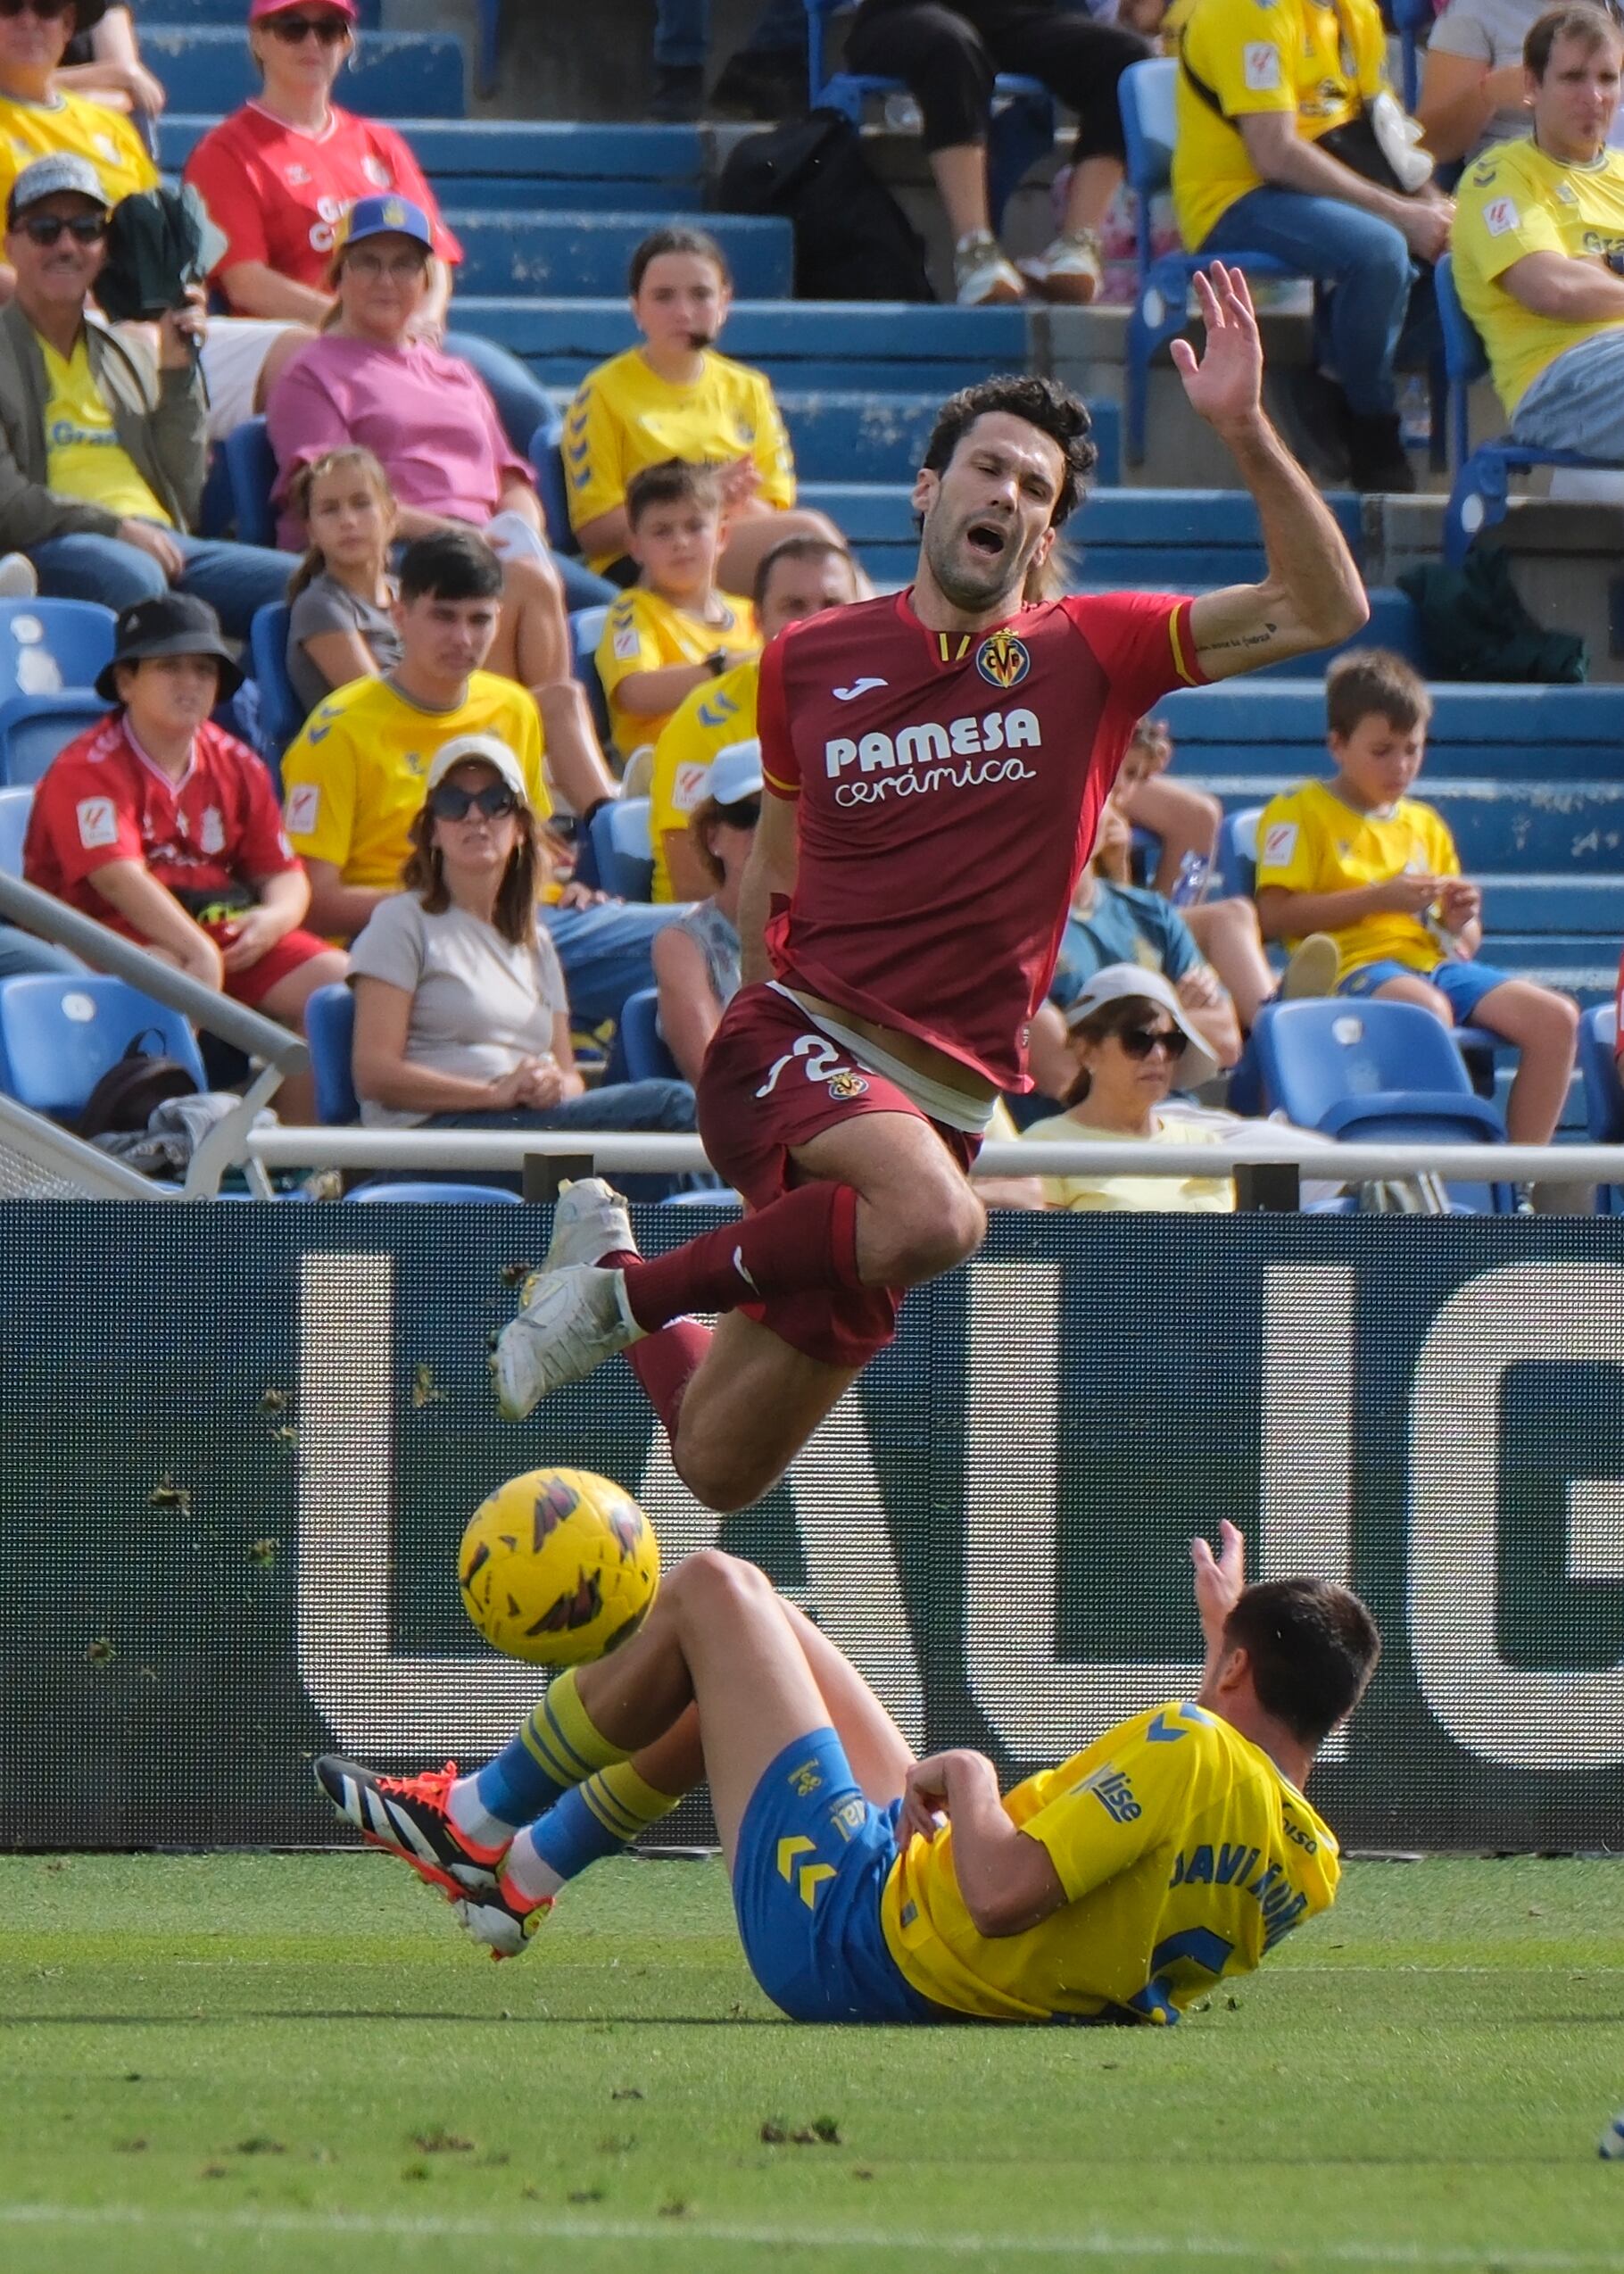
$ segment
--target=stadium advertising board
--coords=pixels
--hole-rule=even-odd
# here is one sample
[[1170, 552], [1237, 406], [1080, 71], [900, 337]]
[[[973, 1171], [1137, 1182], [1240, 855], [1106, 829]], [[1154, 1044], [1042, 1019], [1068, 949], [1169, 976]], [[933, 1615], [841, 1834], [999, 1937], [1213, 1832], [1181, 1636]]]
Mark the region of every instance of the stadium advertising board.
[[[1197, 1668], [1185, 1542], [1227, 1515], [1247, 1531], [1255, 1576], [1307, 1571], [1352, 1581], [1378, 1614], [1387, 1651], [1372, 1697], [1316, 1777], [1315, 1803], [1355, 1847], [1570, 1849], [1615, 1844], [1624, 1814], [1624, 1224], [1604, 1219], [1001, 1218], [982, 1259], [908, 1302], [901, 1332], [773, 1496], [719, 1525], [684, 1490], [627, 1368], [615, 1364], [512, 1430], [497, 1420], [485, 1379], [485, 1336], [511, 1312], [515, 1267], [540, 1255], [546, 1219], [519, 1210], [28, 1205], [0, 1208], [6, 1341], [1, 1520], [5, 1846], [327, 1843], [332, 1820], [306, 1776], [306, 1756], [329, 1747], [400, 1764], [476, 1760], [505, 1739], [541, 1679], [478, 1643], [458, 1604], [454, 1551], [468, 1514], [499, 1481], [543, 1463], [593, 1467], [632, 1489], [657, 1523], [667, 1564], [717, 1537], [794, 1590], [866, 1671], [916, 1742], [982, 1744], [1012, 1773], [1065, 1755], [1113, 1719], [1193, 1685]], [[640, 1223], [650, 1247], [692, 1232], [651, 1211]]]

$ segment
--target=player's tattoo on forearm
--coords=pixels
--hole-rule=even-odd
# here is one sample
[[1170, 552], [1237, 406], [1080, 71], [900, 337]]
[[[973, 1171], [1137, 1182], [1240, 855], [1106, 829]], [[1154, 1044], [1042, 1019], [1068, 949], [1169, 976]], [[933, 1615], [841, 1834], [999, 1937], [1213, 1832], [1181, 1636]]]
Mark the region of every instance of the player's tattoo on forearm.
[[1214, 653], [1258, 648], [1268, 644], [1278, 634], [1278, 625], [1270, 620], [1259, 629], [1222, 640], [1206, 641], [1201, 643], [1201, 652]]

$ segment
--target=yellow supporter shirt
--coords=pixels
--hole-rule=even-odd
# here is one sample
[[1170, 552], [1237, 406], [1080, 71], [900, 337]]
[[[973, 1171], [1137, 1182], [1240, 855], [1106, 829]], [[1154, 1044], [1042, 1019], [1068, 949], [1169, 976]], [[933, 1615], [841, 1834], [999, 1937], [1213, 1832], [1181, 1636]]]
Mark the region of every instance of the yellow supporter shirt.
[[[1176, 221], [1186, 246], [1197, 250], [1230, 205], [1262, 184], [1235, 120], [1250, 113], [1295, 113], [1299, 135], [1310, 141], [1350, 120], [1385, 82], [1385, 36], [1374, 0], [1341, 0], [1340, 9], [1322, 0], [1194, 0], [1181, 38], [1181, 64], [1176, 82], [1176, 137], [1172, 162], [1172, 186]], [[1196, 91], [1191, 71], [1215, 97], [1216, 110]]]
[[[1160, 1177], [1126, 1174], [1119, 1175], [1043, 1175], [1044, 1198], [1048, 1207], [1075, 1212], [1232, 1212], [1235, 1205], [1232, 1180], [1225, 1176]], [[1067, 1112], [1033, 1123], [1023, 1133], [1023, 1141], [1123, 1142], [1120, 1133], [1086, 1125]], [[1222, 1141], [1216, 1131], [1199, 1124], [1178, 1120], [1156, 1123], [1147, 1142], [1216, 1144]]]
[[1010, 1937], [982, 1938], [972, 1923], [954, 1873], [951, 1825], [929, 1840], [914, 1835], [893, 1867], [882, 1896], [882, 1924], [890, 1952], [910, 1985], [938, 2004], [974, 2016], [1023, 2021], [1107, 2013], [1167, 2024], [1220, 1977], [1249, 1972], [1287, 1932], [1334, 1902], [1340, 1870], [1336, 1838], [1265, 1754], [1223, 1722], [1189, 1703], [1173, 1702], [1122, 1722], [1058, 1768], [1035, 1774], [1003, 1797], [1012, 1822], [1047, 1849], [1068, 1900], [1039, 1925]]
[[48, 103], [0, 97], [0, 201], [4, 201], [21, 169], [42, 156], [66, 152], [83, 157], [94, 167], [112, 205], [132, 194], [156, 187], [160, 173], [128, 117], [85, 96], [60, 90]]
[[543, 778], [541, 723], [533, 696], [509, 679], [476, 671], [463, 703], [449, 711], [425, 710], [385, 679], [368, 677], [336, 690], [313, 713], [282, 759], [285, 811], [288, 837], [301, 857], [333, 863], [346, 886], [396, 889], [409, 851], [408, 827], [423, 803], [425, 777], [435, 752], [456, 735], [492, 733], [516, 752], [528, 786], [531, 810], [541, 819], [551, 810]]
[[54, 493], [95, 503], [121, 518], [143, 518], [168, 527], [172, 521], [118, 439], [112, 414], [98, 390], [91, 370], [87, 342], [82, 335], [66, 361], [42, 337], [38, 338], [46, 373], [45, 434], [46, 449], [46, 486]]
[[[1456, 849], [1446, 825], [1434, 809], [1417, 801], [1401, 798], [1387, 816], [1359, 813], [1322, 782], [1311, 782], [1270, 801], [1260, 822], [1256, 890], [1275, 886], [1295, 892], [1318, 894], [1355, 889], [1408, 874], [1460, 875]], [[1388, 911], [1369, 914], [1332, 933], [1341, 959], [1338, 978], [1376, 961], [1393, 959], [1422, 973], [1432, 971], [1446, 950], [1421, 917]]]
[[616, 701], [616, 689], [630, 674], [699, 662], [719, 649], [757, 651], [761, 644], [750, 602], [736, 596], [717, 593], [717, 620], [710, 621], [640, 585], [624, 592], [610, 606], [595, 660], [608, 705], [614, 743], [625, 760], [643, 744], [655, 744], [674, 713], [647, 715], [627, 711]]
[[[797, 490], [790, 444], [769, 382], [764, 374], [707, 350], [701, 378], [691, 386], [673, 385], [652, 370], [640, 350], [633, 348], [596, 369], [582, 384], [568, 413], [563, 446], [571, 524], [576, 528], [622, 504], [631, 476], [642, 468], [675, 458], [692, 463], [725, 464], [749, 456], [758, 469], [760, 498], [779, 510], [793, 505]], [[589, 566], [599, 571], [617, 556], [614, 552], [590, 557]]]
[[1525, 308], [1500, 279], [1518, 261], [1538, 251], [1592, 258], [1624, 249], [1624, 154], [1608, 147], [1592, 164], [1565, 164], [1547, 154], [1530, 139], [1497, 145], [1467, 170], [1457, 188], [1451, 245], [1454, 280], [1462, 308], [1480, 334], [1489, 358], [1495, 386], [1508, 417], [1512, 415], [1532, 382], [1562, 353], [1602, 332], [1619, 329], [1617, 318], [1564, 321]]
[[685, 831], [690, 815], [707, 795], [706, 782], [711, 764], [723, 748], [755, 736], [759, 662], [755, 657], [736, 666], [713, 682], [692, 691], [668, 719], [656, 743], [650, 790], [650, 824], [654, 862], [650, 897], [654, 902], [668, 902], [675, 899], [664, 845], [665, 834]]

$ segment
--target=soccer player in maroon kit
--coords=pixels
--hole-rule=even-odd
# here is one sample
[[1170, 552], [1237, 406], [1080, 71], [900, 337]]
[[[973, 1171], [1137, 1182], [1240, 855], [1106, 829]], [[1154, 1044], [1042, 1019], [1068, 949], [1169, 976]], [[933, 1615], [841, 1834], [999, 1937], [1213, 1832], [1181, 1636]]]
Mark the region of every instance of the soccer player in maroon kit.
[[[741, 903], [744, 979], [711, 1042], [697, 1091], [699, 1125], [711, 1162], [744, 1196], [747, 1216], [650, 1261], [636, 1254], [624, 1206], [601, 1179], [565, 1189], [544, 1267], [492, 1357], [500, 1405], [510, 1419], [624, 1350], [669, 1432], [675, 1467], [699, 1499], [720, 1512], [743, 1507], [767, 1490], [894, 1327], [901, 1292], [961, 1264], [981, 1246], [987, 1219], [966, 1174], [998, 1091], [1025, 1087], [1028, 1024], [1047, 993], [1070, 900], [1135, 721], [1172, 689], [1235, 675], [1346, 639], [1369, 616], [1361, 580], [1335, 521], [1261, 411], [1261, 341], [1243, 276], [1217, 263], [1196, 283], [1207, 336], [1203, 356], [1178, 342], [1173, 352], [1190, 403], [1228, 445], [1258, 507], [1268, 562], [1264, 581], [1189, 599], [1134, 593], [1023, 604], [1096, 459], [1084, 406], [1051, 380], [996, 378], [952, 397], [940, 415], [912, 495], [923, 541], [913, 588], [791, 626], [763, 655], [758, 710], [766, 796]], [[725, 1313], [713, 1334], [686, 1314]]]

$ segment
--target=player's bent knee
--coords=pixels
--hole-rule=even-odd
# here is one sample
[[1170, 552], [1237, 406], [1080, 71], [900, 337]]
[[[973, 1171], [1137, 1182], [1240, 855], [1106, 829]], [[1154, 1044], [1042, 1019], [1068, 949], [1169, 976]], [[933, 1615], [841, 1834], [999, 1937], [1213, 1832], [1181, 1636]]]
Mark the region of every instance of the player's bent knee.
[[921, 1198], [922, 1204], [906, 1224], [899, 1227], [888, 1276], [893, 1284], [915, 1284], [949, 1272], [977, 1252], [986, 1236], [987, 1211], [969, 1186], [956, 1181]]

